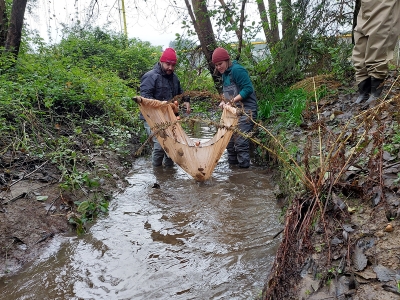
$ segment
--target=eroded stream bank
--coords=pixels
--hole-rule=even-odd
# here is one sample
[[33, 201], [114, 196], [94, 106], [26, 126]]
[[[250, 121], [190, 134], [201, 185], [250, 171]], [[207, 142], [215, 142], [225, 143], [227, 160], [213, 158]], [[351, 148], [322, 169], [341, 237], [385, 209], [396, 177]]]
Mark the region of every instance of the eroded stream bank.
[[56, 238], [46, 254], [16, 276], [10, 277], [0, 283], [1, 299], [154, 299], [158, 298], [171, 299], [253, 299], [259, 296], [274, 258], [279, 239], [272, 238], [281, 228], [278, 219], [280, 211], [276, 204], [271, 176], [266, 169], [254, 167], [249, 169], [229, 168], [224, 155], [214, 172], [213, 178], [205, 183], [196, 182], [177, 167], [170, 169], [153, 169], [150, 162], [144, 158], [136, 160], [131, 174], [128, 178], [129, 187], [112, 201], [108, 216], [98, 220], [90, 229], [89, 233], [81, 237]]

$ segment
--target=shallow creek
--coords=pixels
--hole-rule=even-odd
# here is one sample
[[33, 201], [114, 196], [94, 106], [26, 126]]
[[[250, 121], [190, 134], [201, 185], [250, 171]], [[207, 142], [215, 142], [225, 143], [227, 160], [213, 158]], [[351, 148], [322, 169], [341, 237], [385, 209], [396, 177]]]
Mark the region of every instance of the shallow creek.
[[[153, 168], [149, 159], [139, 159], [134, 162], [131, 173], [127, 178], [130, 184], [128, 188], [111, 201], [109, 214], [97, 220], [88, 233], [80, 237], [55, 237], [46, 252], [40, 258], [17, 275], [0, 284], [0, 299], [194, 299], [254, 299], [259, 296], [274, 258], [279, 238], [272, 239], [281, 228], [278, 219], [280, 211], [276, 204], [271, 176], [265, 169], [253, 166], [249, 170], [228, 166], [225, 152], [209, 181], [202, 183], [196, 182], [178, 167], [168, 168]], [[155, 188], [155, 182], [160, 186]]]

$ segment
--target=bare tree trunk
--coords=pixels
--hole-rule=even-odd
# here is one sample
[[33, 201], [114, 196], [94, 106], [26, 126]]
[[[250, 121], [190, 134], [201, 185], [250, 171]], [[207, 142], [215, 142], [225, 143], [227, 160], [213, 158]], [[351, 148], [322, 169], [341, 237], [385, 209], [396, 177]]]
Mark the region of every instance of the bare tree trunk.
[[272, 43], [274, 45], [279, 42], [280, 38], [278, 24], [278, 14], [276, 0], [268, 0], [269, 6], [270, 25], [271, 29]]
[[239, 28], [238, 43], [238, 54], [236, 58], [238, 60], [239, 60], [241, 53], [243, 42], [243, 33], [245, 16], [244, 16], [246, 1], [248, 0], [243, 0], [242, 3], [240, 18]]
[[[269, 48], [272, 48], [280, 39], [278, 25], [278, 15], [277, 11], [276, 0], [269, 0], [268, 2], [269, 6], [269, 10], [267, 11], [263, 0], [257, 0], [258, 9], [262, 23], [263, 30], [265, 35], [267, 44]], [[267, 19], [269, 14], [269, 20]]]
[[185, 0], [186, 5], [194, 27], [199, 39], [201, 48], [204, 55], [207, 61], [209, 71], [213, 78], [216, 88], [220, 91], [219, 83], [220, 85], [220, 77], [214, 74], [214, 66], [212, 62], [212, 54], [217, 46], [212, 26], [206, 4], [204, 0], [192, 0], [193, 10], [191, 4], [190, 6], [189, 0]]
[[269, 23], [267, 12], [265, 5], [263, 0], [257, 0], [257, 4], [260, 17], [262, 24], [262, 26], [266, 40], [267, 44], [270, 45], [271, 45], [272, 41], [271, 33]]
[[6, 5], [5, 0], [0, 0], [0, 47], [5, 47], [6, 39], [7, 35], [8, 21], [6, 10]]
[[282, 16], [282, 35], [283, 39], [286, 33], [290, 28], [292, 24], [292, 5], [291, 0], [281, 0]]
[[8, 30], [5, 46], [6, 51], [12, 53], [17, 57], [18, 55], [21, 41], [23, 22], [24, 16], [27, 0], [14, 0], [13, 3], [11, 13], [10, 24]]

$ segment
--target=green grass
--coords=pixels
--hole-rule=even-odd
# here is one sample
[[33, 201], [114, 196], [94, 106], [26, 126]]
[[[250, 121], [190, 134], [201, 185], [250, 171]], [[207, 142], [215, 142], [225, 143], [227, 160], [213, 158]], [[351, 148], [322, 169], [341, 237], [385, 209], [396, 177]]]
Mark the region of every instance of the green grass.
[[297, 126], [301, 124], [303, 120], [302, 117], [302, 113], [306, 106], [307, 102], [307, 93], [301, 89], [293, 90], [288, 88], [275, 91], [275, 93], [269, 95], [268, 99], [259, 102], [259, 117], [265, 119], [271, 119], [285, 127]]

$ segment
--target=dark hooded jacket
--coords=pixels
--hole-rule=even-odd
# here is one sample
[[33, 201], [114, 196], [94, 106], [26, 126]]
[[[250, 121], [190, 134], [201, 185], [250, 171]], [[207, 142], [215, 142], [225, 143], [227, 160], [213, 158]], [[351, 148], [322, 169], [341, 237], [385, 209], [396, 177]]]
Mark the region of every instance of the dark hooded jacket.
[[[162, 101], [167, 101], [173, 99], [174, 97], [183, 93], [179, 80], [175, 72], [170, 75], [166, 74], [163, 70], [160, 61], [153, 68], [153, 69], [144, 74], [141, 79], [140, 90], [140, 95], [145, 98], [154, 99]], [[139, 116], [142, 120], [144, 119], [142, 115]]]

